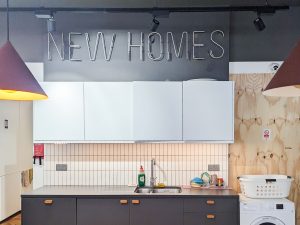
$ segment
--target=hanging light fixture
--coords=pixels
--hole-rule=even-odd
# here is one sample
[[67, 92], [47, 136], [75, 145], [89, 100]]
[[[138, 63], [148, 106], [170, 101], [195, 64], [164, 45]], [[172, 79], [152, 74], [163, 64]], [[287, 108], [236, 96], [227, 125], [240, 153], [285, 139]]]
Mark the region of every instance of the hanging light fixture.
[[7, 0], [7, 41], [0, 49], [0, 100], [38, 100], [47, 99], [48, 97], [34, 77], [10, 42], [9, 39], [9, 0]]
[[263, 20], [260, 15], [260, 12], [257, 12], [257, 17], [253, 22], [255, 26], [255, 28], [259, 31], [263, 31], [266, 27], [266, 26]]
[[300, 40], [285, 61], [283, 63], [274, 76], [263, 92], [263, 94], [267, 96], [290, 97], [295, 97], [300, 96]]

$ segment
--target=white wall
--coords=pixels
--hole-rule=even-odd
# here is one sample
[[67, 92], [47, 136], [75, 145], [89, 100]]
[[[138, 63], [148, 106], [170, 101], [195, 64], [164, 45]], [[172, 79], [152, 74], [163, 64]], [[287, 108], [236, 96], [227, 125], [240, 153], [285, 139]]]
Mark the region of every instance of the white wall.
[[280, 61], [262, 61], [260, 62], [230, 62], [229, 65], [229, 73], [232, 74], [246, 74], [261, 73], [259, 74], [266, 73], [274, 73], [279, 69], [275, 70], [274, 67], [275, 66], [279, 66], [278, 69], [282, 64], [284, 62]]

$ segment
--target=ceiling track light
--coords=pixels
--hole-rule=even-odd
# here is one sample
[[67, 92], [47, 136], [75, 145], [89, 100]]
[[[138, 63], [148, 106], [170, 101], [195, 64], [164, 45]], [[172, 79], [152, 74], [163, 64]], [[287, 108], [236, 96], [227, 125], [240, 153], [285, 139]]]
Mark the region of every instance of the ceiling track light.
[[44, 19], [46, 20], [47, 28], [47, 32], [52, 32], [56, 31], [56, 22], [54, 16], [54, 14], [52, 10], [36, 10], [35, 13], [36, 18], [40, 19]]
[[263, 20], [260, 16], [260, 15], [259, 11], [257, 14], [257, 18], [253, 21], [255, 28], [259, 31], [263, 31], [266, 27], [266, 26]]
[[50, 19], [54, 17], [53, 15], [53, 11], [48, 9], [46, 10], [36, 10], [35, 13], [36, 18], [41, 19]]
[[[152, 23], [151, 32], [156, 32], [160, 24], [161, 23], [157, 20], [155, 15], [153, 15]], [[150, 42], [153, 44], [155, 41], [155, 36], [153, 33], [150, 37]]]
[[157, 17], [153, 16], [152, 23], [151, 33], [152, 32], [156, 32], [160, 24], [160, 22], [155, 18]]
[[[171, 13], [178, 12], [223, 12], [242, 11], [246, 12], [247, 11], [257, 12], [258, 11], [262, 13], [273, 13], [279, 10], [289, 10], [289, 5], [275, 6], [270, 5], [260, 6], [253, 6], [230, 6], [222, 7], [224, 6], [206, 7], [165, 7], [159, 8], [161, 7], [143, 8], [76, 8], [72, 7], [68, 8], [65, 7], [61, 8], [53, 7], [53, 8], [19, 7], [15, 7], [10, 10], [13, 11], [22, 11], [20, 12], [29, 11], [35, 11], [33, 12], [39, 11], [62, 12], [104, 12], [127, 13], [152, 13], [153, 11], [158, 12], [163, 12], [167, 11]], [[0, 11], [4, 11], [4, 9], [0, 7]]]
[[55, 32], [56, 30], [56, 22], [54, 18], [49, 18], [51, 19], [47, 19], [47, 31], [50, 32]]

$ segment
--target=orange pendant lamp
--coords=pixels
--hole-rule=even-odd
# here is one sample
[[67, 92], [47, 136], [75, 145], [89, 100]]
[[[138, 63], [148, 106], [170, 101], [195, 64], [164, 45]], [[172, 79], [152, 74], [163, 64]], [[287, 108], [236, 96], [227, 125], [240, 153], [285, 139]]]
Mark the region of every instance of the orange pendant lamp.
[[47, 99], [48, 97], [21, 58], [15, 49], [12, 45], [9, 40], [9, 4], [7, 0], [7, 41], [0, 49], [0, 100], [38, 100]]
[[263, 92], [263, 94], [267, 96], [288, 97], [296, 97], [300, 96], [300, 40], [285, 61], [283, 63], [272, 79]]

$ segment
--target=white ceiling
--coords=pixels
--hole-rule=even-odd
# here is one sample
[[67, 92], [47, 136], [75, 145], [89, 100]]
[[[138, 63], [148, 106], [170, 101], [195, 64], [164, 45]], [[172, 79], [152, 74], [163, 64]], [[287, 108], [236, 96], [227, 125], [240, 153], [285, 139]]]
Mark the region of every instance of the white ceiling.
[[[261, 5], [265, 5], [266, 0], [10, 0], [10, 7], [25, 7], [32, 8], [39, 7], [62, 8], [142, 8], [140, 7], [150, 8], [155, 6], [160, 7], [200, 7], [223, 6], [246, 6]], [[300, 5], [300, 0], [268, 0], [268, 3], [272, 5]], [[6, 1], [4, 0], [0, 0], [0, 7], [5, 7]]]

